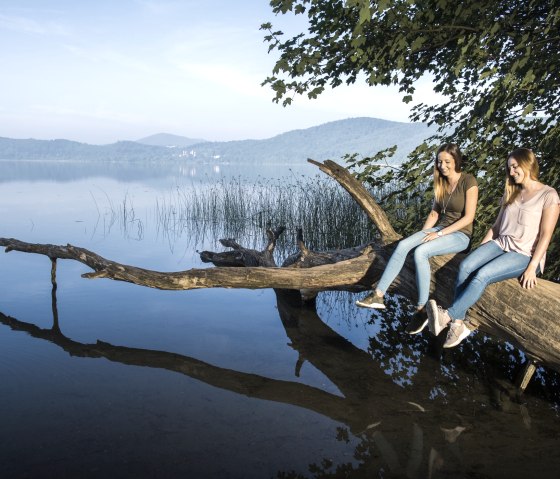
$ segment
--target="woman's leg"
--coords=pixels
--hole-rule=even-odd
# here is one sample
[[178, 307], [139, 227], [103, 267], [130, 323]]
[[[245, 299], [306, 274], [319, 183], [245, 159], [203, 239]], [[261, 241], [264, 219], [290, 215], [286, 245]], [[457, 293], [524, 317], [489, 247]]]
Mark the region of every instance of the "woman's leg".
[[433, 256], [456, 253], [463, 251], [468, 247], [469, 237], [465, 234], [461, 232], [454, 232], [418, 246], [414, 252], [414, 257], [416, 272], [416, 282], [418, 294], [418, 308], [424, 307], [428, 300], [430, 287], [431, 273], [429, 258]]
[[478, 269], [470, 281], [465, 286], [459, 296], [455, 298], [452, 305], [447, 311], [451, 319], [456, 320], [464, 320], [466, 312], [482, 295], [486, 287], [490, 284], [512, 278], [519, 277], [525, 270], [531, 258], [528, 256], [515, 252], [504, 252], [502, 249], [502, 254], [496, 257]]
[[[400, 241], [390, 258], [384, 271], [377, 285], [376, 290], [383, 294], [384, 294], [402, 269], [408, 253], [414, 248], [423, 243], [422, 240], [426, 235], [425, 231], [420, 231]], [[428, 230], [428, 232], [437, 231], [435, 227]]]
[[504, 253], [504, 252], [494, 241], [490, 241], [475, 249], [470, 254], [466, 256], [460, 264], [455, 283], [454, 299], [458, 297], [472, 278], [473, 273], [485, 264]]

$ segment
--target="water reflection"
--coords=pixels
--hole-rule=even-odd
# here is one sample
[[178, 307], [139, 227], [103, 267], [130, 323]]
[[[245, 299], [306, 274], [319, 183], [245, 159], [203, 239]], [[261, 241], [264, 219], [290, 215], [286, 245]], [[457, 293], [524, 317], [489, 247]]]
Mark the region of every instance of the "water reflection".
[[[339, 423], [336, 440], [345, 443], [356, 442], [352, 459], [347, 462], [335, 463], [327, 457], [319, 463], [309, 465], [311, 478], [411, 477], [516, 477], [529, 466], [539, 467], [539, 477], [554, 477], [560, 464], [557, 446], [560, 433], [557, 416], [552, 408], [543, 407], [536, 398], [529, 396], [521, 403], [503, 375], [518, 366], [519, 358], [510, 357], [507, 347], [492, 346], [495, 361], [490, 361], [487, 353], [480, 353], [480, 344], [474, 344], [440, 363], [441, 345], [431, 341], [427, 335], [406, 338], [403, 328], [406, 313], [397, 301], [391, 301], [384, 319], [374, 313], [371, 322], [380, 322], [379, 333], [370, 339], [368, 352], [358, 348], [322, 321], [314, 305], [302, 304], [298, 292], [275, 290], [279, 318], [292, 347], [299, 354], [293, 370], [296, 378], [307, 361], [319, 370], [336, 386], [338, 394], [295, 381], [281, 380], [213, 365], [189, 356], [163, 351], [117, 346], [101, 341], [91, 344], [78, 342], [64, 335], [58, 322], [56, 282], [53, 274], [52, 302], [53, 326], [47, 329], [0, 314], [0, 322], [16, 331], [23, 331], [35, 338], [50, 341], [74, 357], [102, 358], [121, 364], [163, 369], [184, 375], [220, 389], [261, 400], [273, 401], [313, 411]], [[276, 478], [302, 478], [301, 474], [290, 471], [277, 471]], [[531, 417], [530, 409], [540, 405], [538, 417]], [[502, 361], [507, 365], [496, 368]]]

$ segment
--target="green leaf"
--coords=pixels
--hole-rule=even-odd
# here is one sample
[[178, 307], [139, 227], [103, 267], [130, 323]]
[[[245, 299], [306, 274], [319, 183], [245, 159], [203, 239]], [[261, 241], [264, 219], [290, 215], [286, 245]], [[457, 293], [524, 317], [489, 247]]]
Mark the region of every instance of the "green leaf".
[[534, 110], [534, 106], [532, 103], [528, 103], [530, 104], [526, 105], [522, 113], [522, 116], [525, 116], [533, 112]]
[[360, 9], [359, 18], [359, 24], [363, 24], [371, 19], [371, 12], [369, 2], [368, 3], [363, 5]]

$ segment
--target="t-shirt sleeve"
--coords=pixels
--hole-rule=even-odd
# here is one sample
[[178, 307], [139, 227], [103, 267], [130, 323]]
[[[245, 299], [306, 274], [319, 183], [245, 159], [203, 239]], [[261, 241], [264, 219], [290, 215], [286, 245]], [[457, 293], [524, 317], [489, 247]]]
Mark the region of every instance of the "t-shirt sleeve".
[[472, 175], [471, 174], [467, 174], [465, 178], [465, 191], [466, 191], [472, 187], [475, 186], [477, 186], [477, 182], [476, 178]]
[[545, 209], [551, 206], [560, 204], [560, 198], [556, 190], [552, 188], [550, 188], [545, 194], [544, 202], [543, 205], [543, 209]]
[[436, 199], [434, 199], [432, 207], [432, 210], [438, 213], [439, 215], [441, 212], [441, 208], [439, 202], [438, 203]]

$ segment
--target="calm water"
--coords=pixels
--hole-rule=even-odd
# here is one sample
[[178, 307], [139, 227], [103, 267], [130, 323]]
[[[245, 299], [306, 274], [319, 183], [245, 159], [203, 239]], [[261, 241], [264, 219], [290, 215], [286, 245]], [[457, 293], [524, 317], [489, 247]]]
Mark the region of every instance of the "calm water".
[[[89, 269], [75, 262], [58, 261], [56, 294], [50, 282], [50, 261], [45, 257], [14, 252], [0, 255], [0, 478], [100, 477], [284, 478], [461, 477], [557, 477], [560, 466], [559, 386], [557, 376], [543, 371], [521, 399], [510, 387], [523, 359], [518, 352], [479, 333], [454, 350], [444, 352], [427, 332], [414, 338], [403, 332], [408, 320], [408, 306], [396, 297], [382, 315], [355, 308], [351, 294], [322, 293], [315, 306], [302, 307], [292, 294], [278, 291], [216, 290], [164, 292], [107, 280], [85, 280], [79, 276]], [[10, 162], [0, 162], [0, 235], [30, 242], [79, 245], [119, 262], [170, 272], [202, 266], [197, 250], [221, 251], [219, 227], [204, 232], [192, 225], [170, 235], [159, 224], [155, 205], [173, 190], [211, 184], [225, 175], [239, 174], [241, 168], [212, 166], [155, 168], [112, 165], [101, 168], [38, 164], [19, 169]], [[263, 231], [243, 240], [264, 245]], [[312, 174], [307, 168], [292, 175]]]

